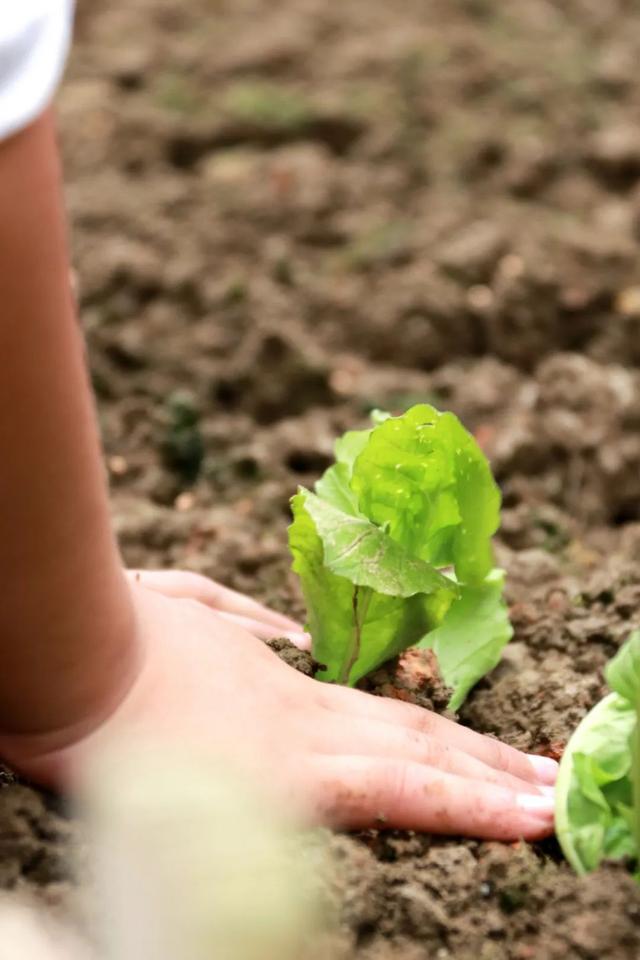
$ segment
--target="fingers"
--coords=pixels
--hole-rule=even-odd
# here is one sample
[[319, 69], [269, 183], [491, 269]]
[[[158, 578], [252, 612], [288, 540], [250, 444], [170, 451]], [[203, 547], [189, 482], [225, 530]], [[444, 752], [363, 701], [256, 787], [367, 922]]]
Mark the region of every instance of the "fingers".
[[558, 764], [546, 757], [529, 757], [514, 748], [490, 737], [484, 736], [423, 708], [388, 698], [380, 698], [358, 691], [333, 685], [325, 685], [320, 692], [320, 702], [330, 709], [345, 713], [399, 726], [426, 734], [436, 740], [466, 753], [490, 767], [507, 773], [518, 779], [536, 784], [553, 785], [557, 777]]
[[[316, 724], [311, 737], [311, 745], [315, 752], [337, 755], [359, 755], [428, 765], [443, 772], [498, 785], [518, 793], [540, 794], [540, 788], [530, 781], [521, 779], [505, 771], [490, 766], [445, 741], [412, 729], [355, 716], [350, 717], [347, 725], [342, 716], [335, 712], [325, 711], [322, 721]], [[542, 792], [553, 788], [543, 787]]]
[[186, 571], [157, 571], [133, 570], [126, 573], [129, 579], [151, 589], [171, 597], [195, 600], [217, 611], [238, 615], [273, 627], [280, 631], [279, 636], [289, 633], [304, 634], [302, 626], [284, 615], [270, 609], [243, 594], [221, 585], [202, 575]]
[[265, 640], [284, 637], [300, 649], [306, 650], [310, 649], [311, 639], [309, 635], [299, 630], [295, 631], [285, 630], [249, 617], [227, 612], [223, 610], [217, 610], [218, 615], [230, 622], [236, 623], [260, 639]]
[[416, 763], [357, 756], [316, 756], [311, 760], [308, 772], [313, 788], [314, 813], [328, 824], [348, 828], [358, 828], [379, 825], [436, 833], [457, 834], [495, 840], [539, 839], [551, 833], [553, 828], [553, 800], [549, 797], [513, 791], [502, 786], [447, 773]]

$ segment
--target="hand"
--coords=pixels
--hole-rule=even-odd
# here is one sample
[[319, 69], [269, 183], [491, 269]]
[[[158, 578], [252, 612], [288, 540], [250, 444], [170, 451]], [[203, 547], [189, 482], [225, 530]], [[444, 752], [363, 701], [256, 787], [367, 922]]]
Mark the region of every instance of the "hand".
[[308, 650], [311, 645], [311, 638], [298, 623], [242, 594], [214, 581], [207, 577], [190, 572], [180, 571], [160, 571], [128, 570], [126, 574], [130, 582], [158, 591], [168, 597], [195, 600], [210, 608], [222, 617], [242, 627], [259, 639], [287, 638], [298, 648]]
[[78, 738], [68, 733], [0, 740], [0, 751], [17, 770], [49, 784], [68, 784], [86, 756], [105, 737], [117, 735], [194, 740], [252, 770], [275, 788], [279, 800], [323, 823], [345, 827], [386, 826], [498, 839], [539, 838], [551, 833], [553, 821], [552, 787], [558, 765], [544, 758], [529, 758], [513, 749], [418, 707], [313, 680], [286, 666], [257, 636], [303, 633], [296, 623], [201, 577], [185, 573], [130, 573], [129, 584], [137, 620], [140, 661], [136, 678], [115, 711], [107, 718], [91, 718], [93, 733]]

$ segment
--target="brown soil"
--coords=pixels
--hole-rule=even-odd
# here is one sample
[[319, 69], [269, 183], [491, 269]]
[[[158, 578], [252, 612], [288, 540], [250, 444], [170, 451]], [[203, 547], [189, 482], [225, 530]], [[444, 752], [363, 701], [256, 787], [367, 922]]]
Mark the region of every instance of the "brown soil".
[[[180, 566], [202, 571], [293, 613], [302, 613], [286, 550], [288, 499], [298, 482], [311, 483], [328, 462], [335, 433], [360, 423], [374, 405], [398, 410], [421, 398], [455, 410], [484, 445], [503, 488], [505, 509], [498, 556], [509, 572], [509, 597], [516, 635], [500, 667], [471, 694], [460, 720], [525, 749], [558, 755], [574, 726], [603, 692], [602, 666], [640, 617], [640, 87], [640, 14], [631, 0], [537, 0], [513, 5], [480, 0], [347, 1], [263, 0], [97, 0], [81, 5], [74, 58], [59, 102], [78, 290], [111, 479], [117, 530], [129, 565]], [[575, 878], [554, 843], [512, 846], [373, 832], [332, 841], [341, 865], [337, 885], [343, 920], [336, 957], [423, 959], [632, 958], [640, 954], [640, 894], [622, 867], [607, 866], [586, 880]], [[66, 900], [65, 852], [78, 829], [37, 793], [0, 769], [0, 887], [33, 886], [52, 903]], [[442, 708], [442, 691], [409, 663], [399, 674], [387, 668], [370, 682], [375, 690]]]

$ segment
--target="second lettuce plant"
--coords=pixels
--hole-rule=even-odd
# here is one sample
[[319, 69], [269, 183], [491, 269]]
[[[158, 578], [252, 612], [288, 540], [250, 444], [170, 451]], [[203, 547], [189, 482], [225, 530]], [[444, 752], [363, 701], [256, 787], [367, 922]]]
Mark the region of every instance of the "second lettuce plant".
[[572, 736], [562, 758], [556, 789], [556, 831], [565, 856], [580, 874], [596, 869], [603, 860], [626, 859], [632, 865], [636, 879], [640, 882], [640, 631], [634, 631], [606, 668], [605, 675], [612, 692], [603, 698], [585, 717]]

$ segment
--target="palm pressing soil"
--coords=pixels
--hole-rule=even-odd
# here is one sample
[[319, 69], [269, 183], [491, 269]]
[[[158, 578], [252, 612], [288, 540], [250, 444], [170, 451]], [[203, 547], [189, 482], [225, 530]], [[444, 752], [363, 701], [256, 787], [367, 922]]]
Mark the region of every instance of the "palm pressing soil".
[[[422, 398], [458, 412], [489, 454], [504, 493], [504, 522], [496, 550], [506, 570], [515, 637], [498, 669], [472, 692], [459, 720], [527, 750], [559, 756], [572, 729], [603, 692], [602, 667], [640, 617], [640, 81], [640, 14], [629, 0], [536, 0], [514, 5], [482, 0], [345, 1], [267, 0], [95, 0], [80, 7], [74, 56], [59, 102], [78, 295], [86, 331], [120, 541], [129, 565], [180, 566], [202, 571], [294, 614], [303, 614], [285, 548], [289, 497], [299, 481], [309, 485], [328, 463], [335, 434], [363, 422], [373, 405], [399, 410]], [[364, 960], [583, 958], [636, 958], [640, 953], [640, 893], [622, 866], [608, 865], [584, 880], [574, 877], [554, 843], [504, 845], [374, 831], [332, 840], [339, 864], [335, 890], [343, 921], [334, 956]], [[28, 888], [64, 912], [72, 888], [65, 859], [79, 832], [56, 805], [0, 768], [0, 887]], [[372, 690], [442, 709], [446, 700], [430, 663], [411, 657], [367, 681]], [[309, 664], [280, 643], [281, 654], [303, 668]]]

